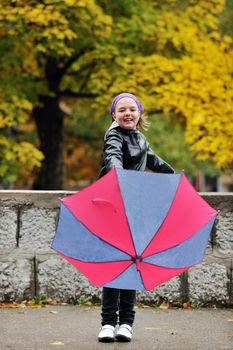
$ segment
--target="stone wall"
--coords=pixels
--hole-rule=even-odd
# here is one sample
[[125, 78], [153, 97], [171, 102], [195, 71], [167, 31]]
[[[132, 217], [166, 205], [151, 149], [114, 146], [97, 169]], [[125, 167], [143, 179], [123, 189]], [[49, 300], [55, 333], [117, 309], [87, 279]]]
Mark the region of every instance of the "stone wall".
[[[81, 299], [90, 300], [100, 300], [101, 294], [101, 289], [92, 286], [83, 275], [77, 271], [63, 259], [52, 251], [49, 246], [54, 236], [59, 212], [59, 198], [69, 194], [68, 192], [24, 191], [0, 191], [0, 301], [18, 301], [44, 295], [50, 298], [57, 299], [63, 302], [74, 302]], [[150, 292], [138, 292], [138, 301], [154, 303], [164, 300], [177, 301], [190, 301], [200, 305], [233, 305], [233, 193], [205, 193], [201, 195], [215, 208], [221, 211], [218, 217], [210, 239], [203, 263], [194, 267], [180, 276], [172, 279]]]

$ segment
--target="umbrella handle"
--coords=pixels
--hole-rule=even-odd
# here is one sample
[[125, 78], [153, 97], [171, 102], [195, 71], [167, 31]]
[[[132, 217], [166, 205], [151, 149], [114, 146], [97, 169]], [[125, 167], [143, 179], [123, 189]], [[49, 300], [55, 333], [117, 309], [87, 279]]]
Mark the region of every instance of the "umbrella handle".
[[103, 198], [94, 198], [96, 199], [92, 199], [92, 203], [97, 204], [106, 204], [110, 205], [113, 209], [116, 214], [117, 211], [113, 203], [108, 200], [107, 200]]

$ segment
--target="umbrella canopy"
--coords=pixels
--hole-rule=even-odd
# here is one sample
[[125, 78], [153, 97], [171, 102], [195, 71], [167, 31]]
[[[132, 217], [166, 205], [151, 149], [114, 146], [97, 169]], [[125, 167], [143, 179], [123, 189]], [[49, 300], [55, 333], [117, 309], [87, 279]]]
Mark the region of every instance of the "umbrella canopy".
[[103, 177], [81, 191], [61, 200], [60, 216], [56, 233], [51, 247], [73, 265], [87, 277], [93, 285], [98, 286], [102, 285], [113, 288], [144, 290], [150, 290], [169, 279], [185, 271], [202, 260], [217, 212], [196, 192], [183, 173], [175, 174], [164, 174], [126, 170], [114, 168]]

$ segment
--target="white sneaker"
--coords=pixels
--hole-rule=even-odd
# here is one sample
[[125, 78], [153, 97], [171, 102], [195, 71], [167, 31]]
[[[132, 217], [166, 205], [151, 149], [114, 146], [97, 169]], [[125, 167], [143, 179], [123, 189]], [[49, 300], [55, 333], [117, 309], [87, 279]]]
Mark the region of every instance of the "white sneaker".
[[115, 338], [120, 342], [130, 342], [132, 338], [132, 327], [126, 324], [121, 324], [116, 334]]
[[114, 327], [110, 325], [104, 325], [101, 329], [98, 336], [98, 341], [101, 342], [114, 342], [115, 338], [115, 327]]

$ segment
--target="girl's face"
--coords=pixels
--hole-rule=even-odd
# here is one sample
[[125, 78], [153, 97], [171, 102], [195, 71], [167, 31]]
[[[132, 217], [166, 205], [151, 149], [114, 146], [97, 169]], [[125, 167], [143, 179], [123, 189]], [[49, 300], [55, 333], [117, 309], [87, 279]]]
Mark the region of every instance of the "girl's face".
[[121, 99], [120, 99], [116, 105], [115, 110], [112, 114], [113, 119], [117, 122], [119, 126], [125, 129], [131, 130], [136, 129], [136, 127], [139, 121], [140, 117], [140, 113], [138, 109], [138, 107], [136, 103], [132, 98], [125, 97]]

